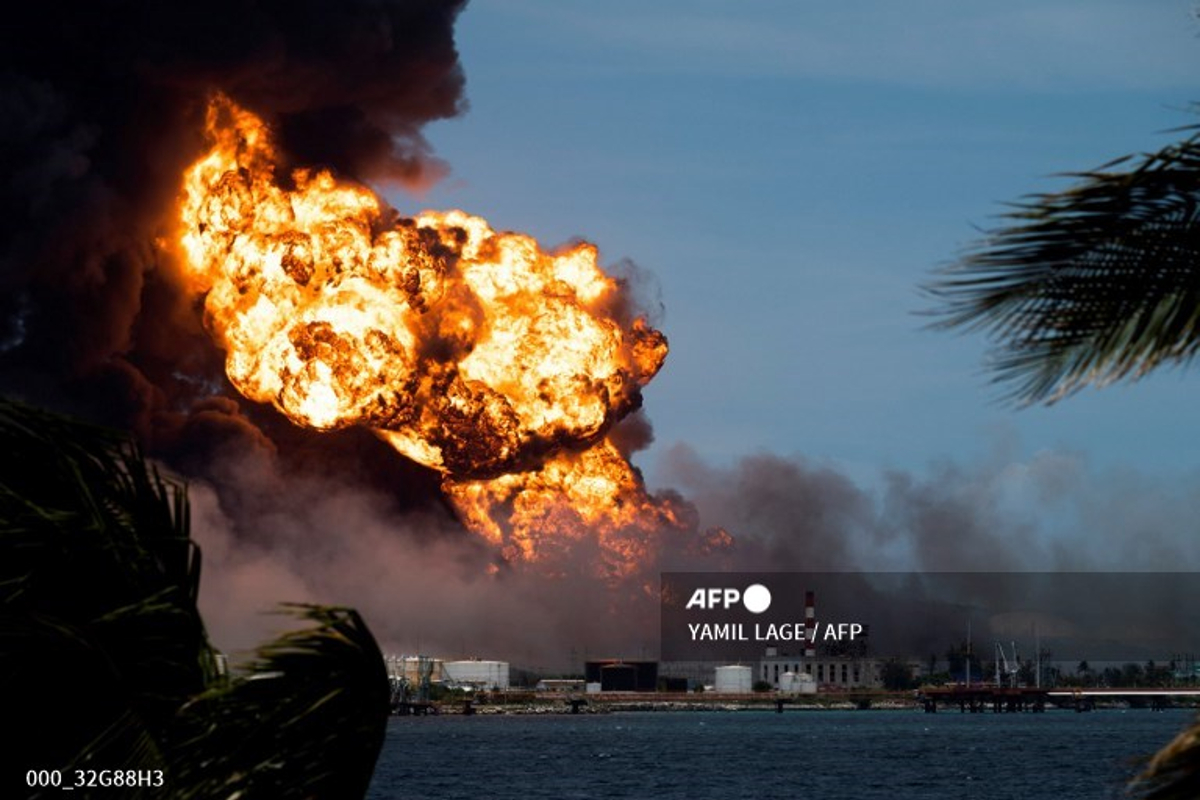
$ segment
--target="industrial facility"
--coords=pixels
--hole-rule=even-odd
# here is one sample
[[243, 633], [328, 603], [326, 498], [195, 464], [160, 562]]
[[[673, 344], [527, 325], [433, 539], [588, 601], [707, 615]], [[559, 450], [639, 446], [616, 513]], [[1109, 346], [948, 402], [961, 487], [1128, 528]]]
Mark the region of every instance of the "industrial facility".
[[625, 661], [618, 659], [590, 661], [585, 662], [585, 679], [588, 684], [598, 683], [602, 692], [653, 692], [658, 690], [658, 669], [659, 665], [657, 661]]
[[[714, 692], [725, 696], [770, 691], [790, 696], [884, 689], [885, 669], [901, 664], [914, 680], [922, 674], [922, 663], [916, 660], [901, 662], [869, 655], [867, 635], [850, 642], [818, 643], [815, 633], [817, 624], [814, 592], [805, 592], [804, 636], [795, 641], [793, 653], [774, 647], [767, 647], [760, 658], [732, 663], [706, 661], [664, 662], [615, 658], [585, 661], [583, 676], [541, 678], [534, 687], [541, 696], [554, 694], [572, 696], [603, 693]], [[434, 687], [481, 692], [507, 691], [510, 687], [513, 673], [508, 662], [482, 659], [447, 660], [425, 656], [393, 656], [386, 659], [397, 703], [413, 706], [427, 702]], [[527, 674], [519, 682], [532, 686], [533, 682]]]
[[[776, 648], [768, 648], [758, 665], [757, 680], [770, 685], [775, 690], [786, 693], [813, 694], [819, 691], [838, 691], [883, 688], [883, 668], [889, 660], [868, 656], [869, 633], [846, 646], [840, 642], [834, 651], [817, 647], [815, 592], [806, 591], [804, 616], [805, 634], [802, 647], [794, 655], [782, 652]], [[917, 677], [923, 667], [919, 659], [903, 662], [911, 677]]]
[[475, 690], [504, 690], [510, 687], [510, 664], [504, 661], [474, 659], [450, 661], [426, 656], [387, 656], [386, 661], [389, 678], [392, 682], [411, 687], [423, 687], [426, 694], [431, 684], [440, 684], [450, 688], [463, 688]]
[[802, 684], [810, 684], [812, 693], [821, 689], [874, 689], [882, 687], [882, 672], [883, 660], [870, 658], [836, 657], [801, 657], [781, 655], [767, 655], [759, 662], [757, 679], [770, 684], [776, 689], [783, 691], [810, 691], [809, 689], [792, 688]]
[[451, 687], [457, 687], [489, 690], [506, 689], [510, 687], [510, 664], [503, 661], [473, 659], [443, 662], [444, 683]]
[[727, 665], [714, 668], [714, 677], [713, 686], [715, 691], [719, 693], [750, 693], [753, 689], [753, 681], [752, 670], [749, 666], [735, 665]]

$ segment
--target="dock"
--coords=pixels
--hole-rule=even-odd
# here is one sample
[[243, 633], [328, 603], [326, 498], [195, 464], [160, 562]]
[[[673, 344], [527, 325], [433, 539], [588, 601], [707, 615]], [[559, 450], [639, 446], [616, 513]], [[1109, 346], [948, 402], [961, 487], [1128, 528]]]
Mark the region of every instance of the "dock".
[[961, 713], [978, 713], [990, 710], [995, 713], [1033, 712], [1045, 712], [1047, 703], [1080, 711], [1088, 711], [1095, 707], [1097, 700], [1143, 702], [1153, 709], [1170, 708], [1173, 698], [1200, 697], [1200, 690], [1193, 688], [1183, 689], [1099, 688], [1101, 689], [1009, 687], [981, 684], [961, 685], [923, 688], [918, 691], [917, 698], [926, 713], [936, 713], [939, 705], [946, 707], [957, 706]]

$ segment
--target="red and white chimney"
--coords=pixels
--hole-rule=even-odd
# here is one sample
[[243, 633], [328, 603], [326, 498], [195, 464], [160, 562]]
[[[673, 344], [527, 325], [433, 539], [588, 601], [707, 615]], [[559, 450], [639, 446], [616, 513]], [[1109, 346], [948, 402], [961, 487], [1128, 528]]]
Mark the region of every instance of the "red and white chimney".
[[814, 658], [816, 654], [815, 645], [816, 633], [815, 600], [815, 592], [811, 590], [807, 590], [805, 596], [805, 620], [804, 624], [805, 641], [804, 658]]

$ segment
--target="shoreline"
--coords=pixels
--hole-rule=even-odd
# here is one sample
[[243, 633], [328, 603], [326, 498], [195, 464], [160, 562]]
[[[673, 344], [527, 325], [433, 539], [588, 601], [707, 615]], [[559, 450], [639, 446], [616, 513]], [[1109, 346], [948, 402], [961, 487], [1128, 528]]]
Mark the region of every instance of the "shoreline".
[[[912, 695], [840, 696], [782, 696], [748, 697], [744, 695], [687, 695], [665, 696], [661, 694], [639, 695], [632, 693], [588, 695], [534, 696], [530, 693], [513, 693], [494, 696], [449, 700], [430, 704], [420, 715], [474, 716], [539, 715], [567, 716], [588, 714], [725, 712], [796, 713], [831, 711], [876, 711], [925, 713], [921, 701]], [[1115, 700], [1094, 704], [1093, 710], [1157, 710], [1145, 705]], [[931, 716], [965, 714], [956, 706], [946, 705]], [[1164, 710], [1198, 710], [1197, 702], [1172, 704]], [[1072, 706], [1049, 704], [1045, 711], [1078, 713]], [[995, 713], [1041, 713], [1030, 710], [996, 712], [989, 709], [973, 713], [988, 715]]]

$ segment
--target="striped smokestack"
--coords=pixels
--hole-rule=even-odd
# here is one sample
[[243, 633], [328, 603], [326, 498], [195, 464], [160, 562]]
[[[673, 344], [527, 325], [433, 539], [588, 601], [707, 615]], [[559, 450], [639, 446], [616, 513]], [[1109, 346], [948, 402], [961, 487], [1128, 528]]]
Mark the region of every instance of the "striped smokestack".
[[807, 590], [805, 596], [805, 642], [804, 657], [811, 658], [815, 657], [816, 620], [815, 615], [815, 592], [811, 590]]

